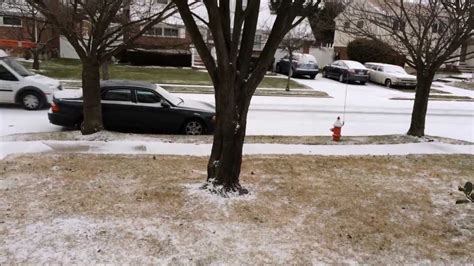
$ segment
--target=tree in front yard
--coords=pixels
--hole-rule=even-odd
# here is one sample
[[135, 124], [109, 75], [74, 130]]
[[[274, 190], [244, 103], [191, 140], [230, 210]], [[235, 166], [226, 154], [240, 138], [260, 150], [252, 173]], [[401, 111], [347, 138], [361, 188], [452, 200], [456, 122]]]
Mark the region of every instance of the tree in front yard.
[[127, 0], [75, 0], [61, 1], [39, 0], [27, 0], [27, 2], [41, 12], [60, 32], [70, 43], [78, 55], [82, 63], [83, 107], [83, 119], [81, 130], [83, 134], [91, 134], [102, 130], [103, 126], [100, 96], [100, 68], [102, 64], [109, 62], [112, 57], [132, 45], [134, 41], [153, 26], [176, 12], [173, 4], [155, 4], [153, 0], [144, 2]]
[[342, 12], [343, 12], [347, 4], [348, 0], [325, 0], [323, 6], [320, 11], [316, 13], [310, 14], [308, 18], [317, 44], [323, 46], [332, 45], [334, 41], [334, 35], [336, 28], [335, 22], [335, 18]]
[[425, 132], [425, 121], [428, 105], [430, 90], [436, 71], [445, 63], [449, 62], [459, 57], [458, 50], [465, 41], [474, 35], [474, 1], [466, 0], [444, 0], [414, 1], [396, 0], [366, 1], [360, 0], [352, 3], [343, 13], [344, 25], [341, 30], [355, 37], [363, 37], [387, 43], [396, 51], [406, 56], [407, 64], [416, 69], [418, 82], [411, 119], [411, 124], [407, 134], [415, 136], [423, 136]]
[[[261, 81], [273, 60], [276, 51], [286, 34], [306, 17], [307, 12], [316, 12], [319, 6], [320, 0], [311, 1], [303, 0], [287, 0], [273, 1], [275, 13], [273, 22], [264, 48], [254, 63], [254, 67], [250, 70], [250, 63], [261, 9], [268, 8], [266, 1], [256, 0], [203, 0], [204, 15], [190, 10], [188, 0], [173, 0], [176, 5], [197, 50], [208, 71], [214, 86], [216, 107], [216, 122], [212, 149], [208, 164], [208, 186], [225, 195], [229, 192], [247, 193], [246, 189], [242, 188], [239, 181], [242, 159], [242, 152], [247, 124], [247, 116], [251, 99], [258, 85]], [[209, 28], [215, 51], [216, 57], [214, 58], [200, 30], [202, 23]]]
[[285, 36], [280, 45], [281, 49], [282, 49], [288, 53], [289, 69], [286, 87], [286, 91], [290, 91], [290, 81], [294, 71], [293, 64], [293, 60], [296, 58], [294, 53], [300, 51], [304, 46], [306, 44], [313, 41], [313, 34], [311, 28], [307, 20], [302, 22], [298, 25], [289, 31]]

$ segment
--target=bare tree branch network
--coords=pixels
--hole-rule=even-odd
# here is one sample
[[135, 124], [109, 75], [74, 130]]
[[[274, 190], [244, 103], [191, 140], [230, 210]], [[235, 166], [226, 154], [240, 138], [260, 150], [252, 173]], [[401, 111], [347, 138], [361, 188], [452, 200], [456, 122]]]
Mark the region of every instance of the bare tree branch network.
[[[197, 50], [209, 74], [214, 86], [216, 107], [216, 120], [212, 150], [208, 165], [208, 186], [227, 195], [228, 192], [238, 192], [243, 194], [248, 191], [240, 186], [239, 178], [241, 169], [243, 144], [245, 137], [249, 107], [252, 96], [268, 69], [274, 57], [276, 51], [286, 34], [311, 12], [317, 12], [321, 0], [310, 1], [302, 0], [290, 0], [272, 1], [274, 5], [270, 9], [268, 0], [204, 0], [199, 9], [193, 12], [189, 9], [189, 0], [173, 0], [176, 5]], [[257, 29], [266, 29], [266, 25], [270, 25], [265, 35], [266, 41], [263, 50], [259, 53], [255, 62], [251, 62]], [[207, 37], [206, 32], [200, 31], [203, 27], [209, 29], [211, 42], [206, 42]]]
[[407, 64], [416, 69], [418, 82], [410, 126], [407, 134], [417, 136], [423, 136], [425, 132], [425, 119], [428, 106], [428, 100], [431, 86], [435, 73], [443, 64], [452, 62], [454, 58], [459, 60], [459, 50], [463, 43], [474, 36], [473, 28], [474, 24], [474, 2], [469, 0], [423, 0], [417, 1], [395, 0], [353, 0], [347, 7], [340, 17], [338, 29], [346, 34], [343, 38], [363, 37], [384, 42], [390, 45], [395, 51], [406, 55]]

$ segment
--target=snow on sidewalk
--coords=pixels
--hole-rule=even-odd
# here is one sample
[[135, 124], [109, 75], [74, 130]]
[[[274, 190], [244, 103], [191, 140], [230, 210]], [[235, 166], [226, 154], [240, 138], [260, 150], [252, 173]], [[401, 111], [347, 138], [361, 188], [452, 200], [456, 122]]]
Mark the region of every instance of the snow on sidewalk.
[[[211, 148], [211, 144], [198, 144], [128, 141], [112, 141], [108, 142], [96, 141], [19, 141], [15, 142], [0, 142], [0, 160], [11, 154], [55, 152], [60, 153], [112, 154], [146, 154], [179, 155], [206, 156], [210, 154]], [[293, 155], [297, 154], [306, 155], [321, 155], [326, 156], [337, 155], [341, 156], [348, 155], [396, 155], [419, 154], [474, 154], [474, 145], [459, 145], [436, 142], [428, 142], [426, 143], [392, 144], [386, 145], [299, 145], [277, 144], [246, 144], [244, 147], [244, 154], [248, 155], [263, 154], [278, 154]]]

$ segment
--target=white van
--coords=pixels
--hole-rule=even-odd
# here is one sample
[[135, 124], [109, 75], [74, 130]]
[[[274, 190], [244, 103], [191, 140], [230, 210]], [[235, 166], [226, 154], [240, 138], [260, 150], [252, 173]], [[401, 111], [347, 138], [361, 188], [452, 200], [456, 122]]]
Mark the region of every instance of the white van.
[[2, 50], [0, 50], [0, 103], [21, 103], [26, 110], [37, 110], [52, 102], [53, 92], [62, 89], [62, 87], [59, 81], [48, 77], [32, 73], [14, 59], [10, 57]]

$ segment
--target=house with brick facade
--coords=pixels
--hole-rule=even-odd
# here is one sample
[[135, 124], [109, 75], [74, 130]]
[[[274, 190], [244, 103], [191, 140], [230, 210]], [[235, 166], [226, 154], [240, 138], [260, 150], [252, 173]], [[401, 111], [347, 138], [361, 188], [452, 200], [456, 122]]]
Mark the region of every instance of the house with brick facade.
[[44, 17], [21, 0], [0, 0], [0, 49], [7, 50], [10, 54], [27, 57], [31, 57], [31, 48], [40, 48], [40, 57], [54, 57], [58, 55], [59, 43], [59, 36], [55, 29], [49, 26], [45, 21]]

